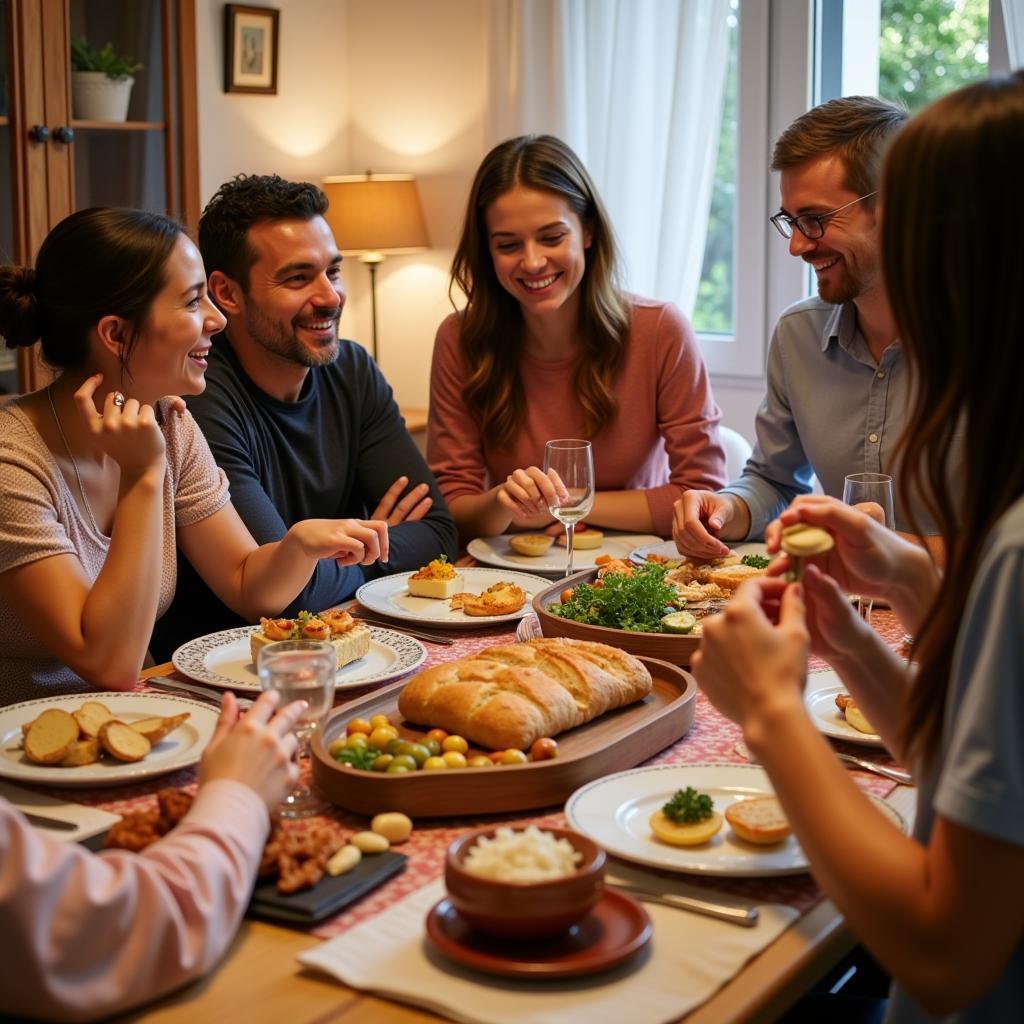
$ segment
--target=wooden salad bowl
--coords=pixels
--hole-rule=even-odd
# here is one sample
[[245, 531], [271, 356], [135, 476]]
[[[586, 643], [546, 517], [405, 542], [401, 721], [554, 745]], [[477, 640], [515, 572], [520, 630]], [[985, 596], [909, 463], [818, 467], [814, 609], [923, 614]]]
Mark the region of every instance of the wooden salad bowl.
[[583, 725], [557, 735], [558, 755], [553, 759], [522, 764], [389, 774], [362, 770], [338, 762], [327, 752], [332, 740], [345, 736], [347, 723], [354, 718], [369, 718], [378, 713], [387, 715], [403, 739], [421, 740], [430, 729], [404, 721], [398, 710], [398, 698], [405, 683], [394, 684], [336, 710], [312, 743], [312, 767], [314, 784], [332, 803], [369, 816], [384, 811], [401, 811], [413, 817], [441, 817], [509, 812], [559, 805], [584, 784], [602, 776], [636, 766], [680, 739], [692, 725], [696, 703], [697, 684], [690, 674], [664, 661], [642, 658], [653, 679], [652, 691], [644, 700], [608, 712]]
[[535, 596], [533, 600], [533, 608], [537, 615], [542, 633], [545, 637], [560, 637], [599, 642], [622, 649], [635, 656], [661, 659], [677, 665], [688, 666], [700, 643], [700, 635], [636, 632], [581, 623], [552, 614], [549, 609], [552, 604], [561, 604], [561, 595], [564, 590], [581, 583], [591, 583], [597, 576], [598, 569], [590, 569], [559, 581]]

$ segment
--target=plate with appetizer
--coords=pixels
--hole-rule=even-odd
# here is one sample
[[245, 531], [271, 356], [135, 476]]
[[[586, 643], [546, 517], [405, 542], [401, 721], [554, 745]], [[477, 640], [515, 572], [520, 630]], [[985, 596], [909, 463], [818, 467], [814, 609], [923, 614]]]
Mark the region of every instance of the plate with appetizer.
[[681, 665], [687, 664], [700, 643], [703, 618], [721, 610], [743, 580], [765, 573], [764, 564], [754, 556], [732, 555], [706, 563], [647, 561], [639, 563], [621, 559], [600, 559], [597, 567], [551, 585], [532, 602], [544, 636], [561, 636], [607, 643], [637, 655], [662, 658]]
[[550, 585], [550, 580], [524, 573], [488, 568], [454, 566], [442, 556], [416, 572], [386, 576], [364, 583], [356, 592], [356, 599], [370, 611], [391, 618], [449, 628], [478, 628], [519, 619], [530, 612], [530, 600]]
[[213, 734], [219, 713], [208, 705], [170, 694], [103, 692], [49, 697], [13, 704], [0, 710], [0, 776], [23, 782], [55, 786], [95, 787], [136, 782], [195, 764]]
[[[759, 766], [747, 764], [710, 763], [678, 766], [664, 765], [639, 768], [598, 779], [573, 793], [564, 809], [568, 825], [594, 840], [610, 853], [631, 862], [682, 873], [740, 877], [758, 877], [798, 874], [809, 870], [808, 862], [786, 819], [766, 772]], [[906, 822], [891, 806], [874, 797], [868, 797], [906, 834]]]
[[172, 656], [173, 667], [189, 677], [216, 687], [254, 691], [261, 690], [256, 667], [257, 652], [267, 644], [290, 639], [327, 640], [335, 648], [338, 663], [336, 690], [346, 690], [395, 679], [418, 667], [426, 659], [427, 651], [419, 641], [391, 630], [358, 622], [346, 612], [330, 610], [316, 614], [301, 611], [296, 618], [262, 619], [259, 626], [236, 627], [195, 639], [179, 647]]
[[[630, 559], [635, 562], [642, 563], [648, 560], [659, 562], [683, 563], [692, 560], [679, 552], [673, 539], [635, 548], [630, 554]], [[733, 555], [739, 558], [750, 555], [768, 557], [765, 542], [737, 542], [728, 544]]]
[[868, 746], [883, 747], [883, 741], [863, 714], [834, 671], [827, 670], [810, 674], [807, 679], [804, 702], [814, 724], [823, 733], [833, 738]]
[[[480, 562], [489, 566], [547, 574], [564, 574], [566, 567], [565, 535], [553, 536], [538, 532], [506, 534], [495, 537], [476, 538], [467, 545], [467, 553]], [[608, 533], [593, 527], [582, 528], [577, 526], [574, 536], [574, 569], [594, 568], [596, 558], [603, 556], [626, 559], [638, 545], [651, 545], [658, 539], [651, 535], [627, 535]]]

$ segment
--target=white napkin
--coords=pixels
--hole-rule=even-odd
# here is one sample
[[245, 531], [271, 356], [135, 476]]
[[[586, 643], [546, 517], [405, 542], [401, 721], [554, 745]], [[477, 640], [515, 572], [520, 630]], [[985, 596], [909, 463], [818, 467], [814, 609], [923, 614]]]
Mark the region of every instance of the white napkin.
[[298, 955], [300, 963], [324, 971], [348, 985], [412, 1003], [468, 1024], [659, 1024], [674, 1021], [708, 999], [800, 915], [795, 909], [775, 904], [760, 904], [760, 922], [751, 929], [655, 904], [644, 904], [654, 926], [650, 947], [622, 966], [592, 976], [558, 981], [533, 982], [483, 975], [458, 966], [429, 946], [424, 923], [430, 908], [445, 896], [443, 881], [434, 882], [346, 933]]
[[42, 832], [61, 841], [78, 842], [108, 830], [114, 823], [120, 820], [120, 816], [86, 805], [61, 800], [0, 780], [0, 796], [13, 806], [24, 813], [35, 813], [73, 823], [77, 826], [74, 831], [35, 825]]

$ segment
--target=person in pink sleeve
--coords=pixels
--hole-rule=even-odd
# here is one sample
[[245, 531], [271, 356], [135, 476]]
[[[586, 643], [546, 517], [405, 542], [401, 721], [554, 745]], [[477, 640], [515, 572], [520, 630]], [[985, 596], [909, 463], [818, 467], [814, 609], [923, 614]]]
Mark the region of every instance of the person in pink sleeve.
[[258, 546], [230, 502], [226, 480], [180, 396], [202, 393], [211, 338], [226, 322], [209, 297], [202, 258], [180, 226], [159, 215], [133, 210], [92, 208], [65, 217], [44, 240], [33, 267], [0, 266], [0, 333], [10, 349], [40, 343], [43, 360], [60, 373], [50, 385], [5, 404], [0, 416], [0, 703], [92, 689], [126, 689], [135, 685], [156, 619], [169, 606], [176, 585], [176, 544], [219, 599], [249, 621], [278, 613], [302, 590], [322, 557], [353, 566], [388, 560], [387, 524], [381, 520], [315, 519], [295, 523], [279, 541]]
[[93, 1020], [150, 1001], [211, 970], [233, 937], [247, 905], [270, 826], [269, 813], [296, 782], [294, 727], [306, 704], [295, 701], [274, 715], [278, 694], [266, 691], [243, 717], [232, 694], [225, 695], [217, 728], [201, 760], [197, 795], [189, 812], [173, 831], [140, 854], [112, 849], [95, 855], [80, 845], [61, 842], [33, 829], [16, 810], [0, 798], [0, 916], [5, 950], [0, 959], [0, 1015], [72, 1021]]
[[545, 134], [508, 139], [488, 153], [475, 176], [451, 277], [468, 298], [466, 308], [449, 316], [438, 329], [431, 371], [428, 460], [464, 539], [501, 534], [509, 529], [542, 529], [554, 522], [546, 510], [556, 497], [556, 484], [538, 468], [548, 439], [583, 438], [592, 441], [598, 494], [588, 523], [610, 528], [671, 535], [673, 502], [688, 488], [723, 485], [726, 463], [718, 435], [719, 414], [691, 325], [674, 305], [625, 294], [618, 285], [617, 256], [612, 229], [593, 183], [575, 153], [563, 141]]

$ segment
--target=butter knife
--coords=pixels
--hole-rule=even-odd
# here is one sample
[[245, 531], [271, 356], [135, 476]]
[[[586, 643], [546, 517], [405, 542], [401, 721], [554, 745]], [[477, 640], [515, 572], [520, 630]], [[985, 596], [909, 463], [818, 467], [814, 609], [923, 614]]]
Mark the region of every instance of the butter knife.
[[431, 633], [408, 627], [400, 622], [395, 622], [374, 618], [359, 613], [352, 616], [365, 624], [389, 629], [417, 639], [438, 645], [447, 646], [453, 645], [455, 641], [450, 637]]
[[32, 824], [39, 827], [59, 830], [64, 831], [74, 831], [79, 828], [79, 824], [63, 819], [55, 818], [18, 808], [25, 818]]
[[747, 907], [729, 903], [671, 893], [656, 892], [631, 883], [608, 877], [606, 883], [631, 895], [640, 901], [653, 902], [678, 909], [682, 909], [712, 917], [745, 927], [753, 927], [758, 923], [759, 913], [757, 907]]

